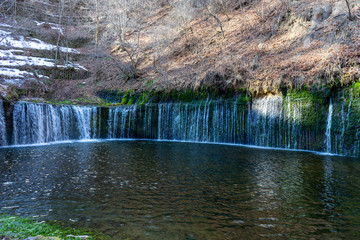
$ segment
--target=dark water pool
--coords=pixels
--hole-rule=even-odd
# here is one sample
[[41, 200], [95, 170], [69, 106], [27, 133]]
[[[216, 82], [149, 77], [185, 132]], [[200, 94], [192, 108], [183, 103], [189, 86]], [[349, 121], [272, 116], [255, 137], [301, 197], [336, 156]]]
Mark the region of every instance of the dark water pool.
[[127, 236], [132, 239], [311, 239], [354, 239], [360, 237], [360, 164], [359, 159], [325, 156], [308, 153], [246, 148], [234, 146], [165, 142], [139, 141], [115, 142], [77, 143], [36, 147], [12, 148], [0, 148], [0, 212], [33, 217], [40, 220], [56, 220], [71, 226], [94, 228], [117, 239]]

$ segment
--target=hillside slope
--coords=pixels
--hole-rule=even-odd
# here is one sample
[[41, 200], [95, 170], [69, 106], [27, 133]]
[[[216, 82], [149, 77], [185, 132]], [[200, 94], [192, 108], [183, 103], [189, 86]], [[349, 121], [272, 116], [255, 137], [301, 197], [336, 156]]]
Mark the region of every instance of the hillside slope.
[[[129, 63], [128, 53], [114, 42], [106, 45], [95, 47], [91, 34], [82, 37], [89, 39], [78, 49], [84, 57], [75, 59], [90, 71], [90, 75], [71, 79], [60, 77], [55, 81], [46, 80], [47, 90], [41, 97], [58, 100], [81, 98], [95, 98], [97, 92], [103, 90], [112, 90], [121, 91], [134, 90], [140, 92], [182, 90], [188, 89], [199, 90], [203, 89], [221, 92], [229, 90], [245, 90], [254, 95], [279, 92], [285, 89], [297, 89], [320, 90], [338, 88], [358, 81], [360, 74], [360, 20], [357, 16], [360, 8], [355, 4], [351, 4], [354, 17], [350, 22], [346, 4], [344, 0], [298, 1], [283, 1], [259, 0], [257, 1], [241, 1], [226, 13], [217, 15], [222, 28], [216, 18], [202, 15], [196, 16], [190, 21], [188, 29], [180, 28], [157, 30], [172, 20], [173, 7], [166, 5], [157, 9], [149, 19], [149, 23], [143, 31], [147, 34], [139, 36], [129, 32], [126, 37], [140, 43], [141, 51], [138, 55], [137, 77], [128, 76], [124, 70]], [[78, 31], [85, 34], [83, 29], [79, 26], [67, 26], [69, 33], [73, 34]]]

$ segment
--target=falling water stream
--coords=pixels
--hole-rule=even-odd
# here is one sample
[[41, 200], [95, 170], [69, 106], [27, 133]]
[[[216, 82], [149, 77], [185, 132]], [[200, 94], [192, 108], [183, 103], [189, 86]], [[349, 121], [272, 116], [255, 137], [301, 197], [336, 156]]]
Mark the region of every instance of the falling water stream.
[[8, 145], [7, 144], [6, 126], [5, 121], [5, 115], [3, 105], [3, 103], [0, 99], [0, 146]]
[[[25, 102], [15, 103], [12, 115], [13, 128], [7, 128], [7, 134], [2, 134], [1, 145], [6, 145], [6, 135], [11, 136], [11, 144], [15, 145], [43, 143], [70, 140], [97, 139], [122, 139], [126, 138], [223, 143], [241, 144], [275, 148], [306, 150], [339, 154], [355, 155], [359, 154], [360, 144], [360, 133], [354, 137], [348, 134], [349, 130], [356, 127], [357, 122], [349, 122], [350, 118], [357, 119], [350, 101], [347, 108], [343, 104], [330, 102], [327, 110], [319, 110], [313, 102], [294, 100], [280, 96], [268, 96], [256, 99], [251, 102], [245, 103], [234, 100], [209, 99], [197, 102], [183, 103], [167, 103], [136, 105], [129, 105], [107, 108], [42, 104]], [[5, 128], [4, 111], [0, 108], [0, 131]], [[340, 105], [339, 114], [333, 114], [333, 108], [339, 108]]]
[[326, 135], [326, 151], [329, 153], [331, 153], [331, 129], [332, 123], [333, 107], [332, 103], [330, 100], [329, 109], [327, 120]]
[[48, 104], [38, 104], [21, 102], [14, 105], [13, 116], [13, 145], [42, 143], [78, 139], [88, 139], [97, 137], [97, 124], [93, 122], [97, 115], [97, 107], [62, 106], [56, 106]]

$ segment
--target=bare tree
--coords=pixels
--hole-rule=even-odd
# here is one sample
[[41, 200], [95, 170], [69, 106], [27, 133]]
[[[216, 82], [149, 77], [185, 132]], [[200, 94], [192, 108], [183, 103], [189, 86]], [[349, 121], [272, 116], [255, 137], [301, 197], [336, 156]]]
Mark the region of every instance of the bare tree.
[[190, 0], [178, 0], [180, 1], [175, 1], [170, 3], [171, 7], [172, 5], [172, 10], [170, 14], [171, 15], [171, 19], [174, 20], [176, 25], [186, 32], [190, 31], [192, 32], [191, 24], [190, 24], [196, 14], [196, 13], [193, 6], [193, 2]]
[[[62, 22], [62, 20], [64, 12], [65, 4], [65, 0], [60, 0], [59, 3], [59, 16], [58, 25], [61, 26]], [[59, 59], [58, 58], [58, 54], [60, 54], [59, 46], [60, 42], [61, 34], [59, 30], [58, 35], [56, 46], [57, 46], [55, 56], [55, 60]]]
[[142, 58], [144, 53], [144, 47], [143, 40], [147, 34], [146, 29], [152, 23], [148, 20], [155, 8], [160, 4], [166, 4], [165, 0], [160, 1], [156, 0], [143, 1], [139, 0], [89, 0], [86, 4], [89, 17], [92, 27], [95, 31], [95, 40], [96, 44], [101, 44], [113, 47], [112, 48], [113, 52], [120, 51], [126, 54], [130, 68], [130, 77], [136, 78], [140, 76], [138, 69], [139, 62]]
[[348, 10], [349, 15], [349, 19], [351, 22], [352, 19], [351, 8], [348, 0], [345, 0]]
[[200, 6], [204, 9], [206, 14], [210, 17], [214, 18], [216, 21], [218, 26], [219, 26], [221, 33], [223, 37], [224, 38], [225, 38], [225, 34], [223, 28], [222, 22], [221, 21], [217, 15], [219, 8], [218, 10], [216, 3], [218, 2], [215, 0], [199, 0]]
[[0, 4], [1, 13], [8, 14], [12, 14], [16, 15], [17, 9], [17, 0], [3, 0]]

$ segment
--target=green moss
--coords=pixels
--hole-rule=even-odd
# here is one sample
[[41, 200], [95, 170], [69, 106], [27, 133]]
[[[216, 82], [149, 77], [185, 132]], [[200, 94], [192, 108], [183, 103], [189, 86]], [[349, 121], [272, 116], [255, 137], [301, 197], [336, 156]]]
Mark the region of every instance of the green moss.
[[146, 83], [146, 87], [148, 88], [152, 86], [156, 81], [156, 79], [152, 80], [147, 80]]
[[129, 91], [127, 91], [122, 98], [121, 105], [123, 105], [127, 104], [128, 100]]
[[77, 229], [66, 227], [60, 226], [56, 224], [50, 224], [42, 222], [37, 222], [33, 220], [26, 218], [17, 217], [4, 215], [0, 215], [0, 236], [5, 236], [11, 239], [25, 239], [25, 238], [38, 236], [55, 237], [52, 239], [80, 239], [80, 237], [73, 237], [76, 236], [86, 235], [90, 237], [87, 239], [109, 239], [105, 236], [83, 229]]
[[323, 104], [326, 99], [330, 96], [330, 92], [328, 89], [321, 91], [310, 91], [303, 89], [305, 90], [291, 90], [287, 91], [287, 95], [283, 97], [288, 97], [293, 100], [310, 101], [316, 102], [320, 104]]
[[108, 90], [104, 90], [97, 93], [99, 97], [105, 101], [107, 101], [103, 99], [108, 99], [112, 102], [118, 102], [123, 105], [130, 104], [145, 104], [151, 102], [151, 103], [170, 102], [196, 102], [205, 101], [208, 99], [219, 99], [217, 98], [233, 100], [240, 96], [243, 102], [247, 103], [251, 100], [251, 96], [246, 94], [246, 91], [235, 90], [220, 94], [203, 89], [197, 91], [190, 89], [179, 91], [152, 91], [140, 93], [135, 93], [135, 90], [123, 92]]
[[236, 102], [237, 104], [248, 105], [248, 104], [252, 99], [253, 98], [249, 95], [245, 94], [242, 94], [236, 98]]
[[[286, 95], [287, 96], [283, 95], [283, 107], [286, 112], [285, 116], [291, 116], [290, 121], [295, 121], [299, 123], [302, 127], [309, 128], [326, 125], [326, 121], [328, 110], [328, 104], [330, 97], [330, 93], [325, 91], [319, 91], [297, 90], [299, 91], [289, 90]], [[294, 106], [296, 106], [298, 112], [297, 119], [293, 119], [294, 115], [292, 114]], [[292, 103], [290, 105], [290, 109], [288, 109], [288, 103]]]
[[133, 97], [130, 97], [128, 102], [127, 105], [131, 105], [134, 104], [133, 99]]
[[360, 82], [356, 82], [353, 87], [354, 91], [354, 93], [358, 94], [359, 96], [360, 94]]
[[62, 100], [64, 101], [60, 101], [50, 100], [44, 102], [46, 103], [56, 105], [99, 105], [101, 106], [104, 102], [102, 99], [98, 98], [93, 98], [83, 97], [79, 97], [81, 98]]
[[147, 103], [150, 95], [148, 94], [150, 93], [143, 93], [141, 97], [140, 97], [138, 102], [139, 102], [140, 105], [143, 105]]

